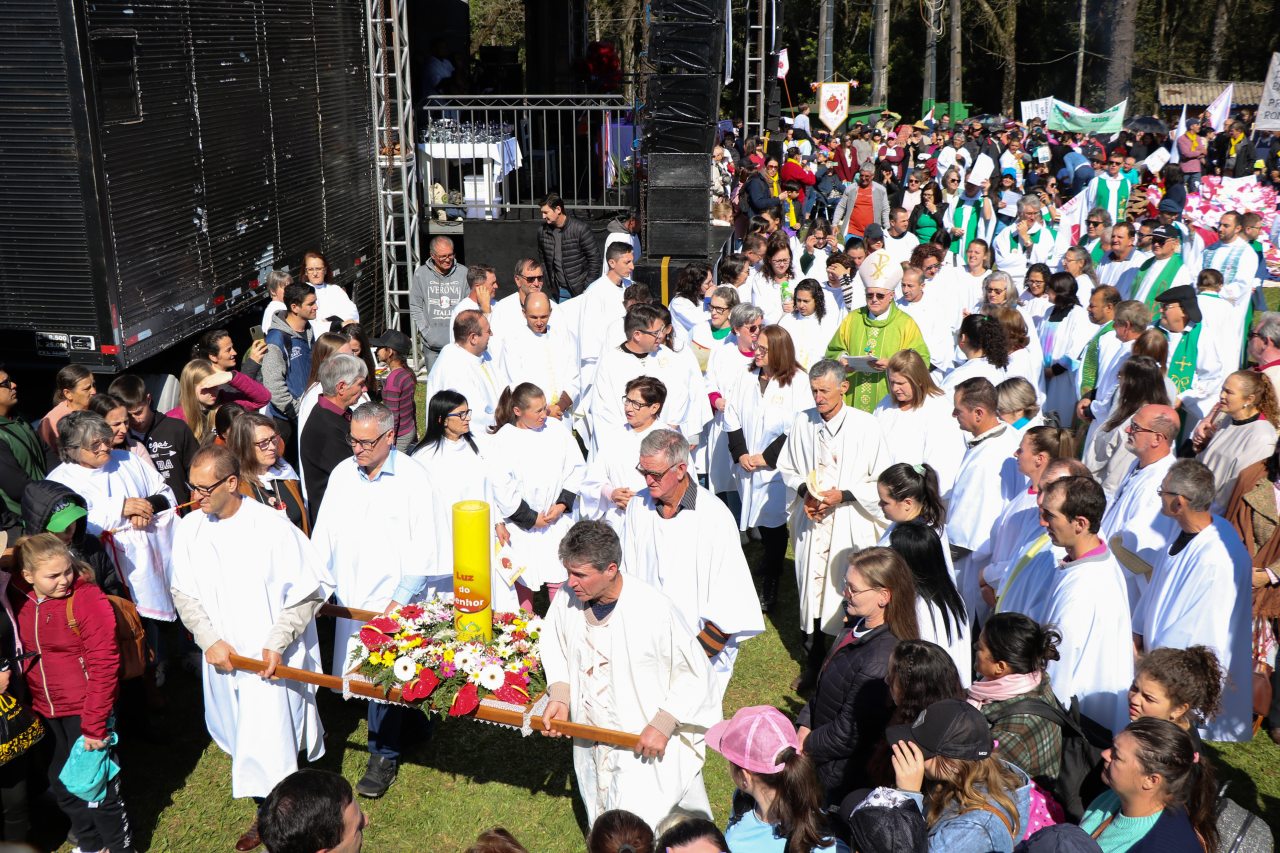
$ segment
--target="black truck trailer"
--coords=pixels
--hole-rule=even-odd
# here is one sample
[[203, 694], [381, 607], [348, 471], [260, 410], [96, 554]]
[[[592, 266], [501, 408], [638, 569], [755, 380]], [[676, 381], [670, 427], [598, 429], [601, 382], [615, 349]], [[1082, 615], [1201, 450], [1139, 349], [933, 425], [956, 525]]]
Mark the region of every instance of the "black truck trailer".
[[274, 267], [300, 273], [302, 252], [313, 248], [326, 254], [334, 276], [370, 315], [380, 302], [374, 144], [365, 4], [356, 0], [3, 0], [0, 4], [0, 359], [12, 364], [60, 367], [70, 361], [106, 373], [130, 367], [263, 301], [266, 275]]

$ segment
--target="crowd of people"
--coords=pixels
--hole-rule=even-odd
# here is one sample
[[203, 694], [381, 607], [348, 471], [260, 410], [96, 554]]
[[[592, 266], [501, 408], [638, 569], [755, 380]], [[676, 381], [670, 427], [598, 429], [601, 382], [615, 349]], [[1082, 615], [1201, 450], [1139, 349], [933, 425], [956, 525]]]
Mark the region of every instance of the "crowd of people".
[[[723, 194], [741, 228], [720, 258], [685, 265], [666, 305], [630, 277], [639, 251], [628, 228], [598, 239], [553, 196], [546, 200], [538, 248], [510, 269], [513, 292], [498, 298], [507, 271], [459, 260], [449, 237], [436, 236], [411, 288], [413, 329], [370, 335], [319, 253], [307, 253], [297, 282], [281, 270], [268, 277], [272, 300], [242, 358], [225, 329], [204, 334], [181, 373], [175, 405], [162, 413], [163, 388], [126, 373], [102, 388], [82, 366], [60, 370], [52, 409], [36, 423], [19, 415], [19, 378], [0, 367], [0, 525], [9, 539], [0, 634], [0, 687], [53, 733], [49, 784], [80, 851], [133, 850], [120, 770], [90, 796], [70, 768], [112, 754], [117, 728], [145, 725], [148, 701], [179, 659], [200, 660], [207, 729], [232, 760], [231, 794], [261, 806], [235, 848], [358, 850], [364, 821], [357, 799], [386, 796], [410, 736], [404, 705], [368, 703], [368, 764], [357, 784], [297, 764], [325, 750], [313, 687], [273, 677], [278, 665], [323, 670], [316, 615], [324, 602], [377, 612], [452, 590], [452, 505], [473, 498], [490, 504], [493, 535], [523, 570], [514, 583], [493, 575], [494, 609], [538, 611], [549, 692], [539, 728], [554, 737], [558, 719], [638, 734], [634, 751], [576, 739], [572, 759], [594, 851], [1009, 851], [1023, 849], [1217, 851], [1221, 805], [1203, 740], [1248, 741], [1261, 725], [1280, 744], [1280, 695], [1259, 704], [1254, 680], [1272, 688], [1279, 606], [1280, 315], [1263, 310], [1268, 269], [1252, 243], [1273, 211], [1225, 214], [1215, 239], [1184, 223], [1172, 175], [1130, 177], [1144, 140], [1054, 139], [1064, 166], [1026, 154], [1040, 129], [907, 128], [911, 159], [866, 145], [885, 130], [855, 131], [832, 154], [836, 182], [806, 198], [799, 137], [784, 167], [748, 139]], [[757, 704], [723, 715], [741, 645], [769, 629], [767, 619], [796, 619], [804, 642], [798, 715]], [[29, 745], [16, 744], [0, 781], [5, 841], [26, 838]], [[702, 776], [707, 747], [726, 757], [737, 793], [732, 803], [710, 803]], [[336, 619], [329, 672], [345, 674], [360, 622]], [[142, 677], [126, 678], [138, 652], [117, 640], [117, 624], [134, 620], [146, 638]], [[1081, 234], [1055, 221], [1056, 207], [1082, 192], [1089, 211]], [[521, 851], [510, 832], [490, 830], [472, 850]], [[1001, 164], [996, 183], [966, 181], [979, 154]], [[1134, 183], [1163, 181], [1163, 199], [1150, 210]], [[934, 138], [938, 169], [913, 167]], [[260, 674], [238, 669], [236, 655], [262, 660]]]

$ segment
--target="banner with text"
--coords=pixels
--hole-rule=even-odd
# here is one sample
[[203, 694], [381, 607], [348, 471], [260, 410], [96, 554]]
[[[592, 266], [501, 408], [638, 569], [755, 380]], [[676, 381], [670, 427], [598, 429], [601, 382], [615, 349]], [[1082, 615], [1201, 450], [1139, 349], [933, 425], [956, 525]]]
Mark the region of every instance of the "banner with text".
[[1280, 130], [1280, 53], [1273, 53], [1256, 114], [1255, 129], [1266, 131], [1275, 131]]
[[1021, 111], [1022, 121], [1025, 125], [1033, 118], [1039, 118], [1047, 124], [1049, 120], [1054, 99], [1052, 96], [1021, 102]]
[[1127, 99], [1102, 112], [1094, 113], [1057, 100], [1053, 102], [1048, 122], [1049, 129], [1061, 131], [1085, 133], [1116, 133], [1122, 131], [1127, 107]]

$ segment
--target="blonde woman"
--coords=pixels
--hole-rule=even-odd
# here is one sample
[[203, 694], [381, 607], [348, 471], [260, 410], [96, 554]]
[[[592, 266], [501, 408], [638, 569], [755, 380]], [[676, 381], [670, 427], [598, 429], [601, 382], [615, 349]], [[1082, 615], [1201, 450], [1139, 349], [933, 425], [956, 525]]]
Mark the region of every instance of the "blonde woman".
[[[185, 365], [180, 376], [180, 404], [165, 414], [185, 422], [201, 444], [214, 432], [213, 418], [219, 405], [229, 401], [251, 411], [263, 408], [270, 400], [270, 392], [261, 384], [239, 371], [222, 371], [205, 358], [191, 360]], [[221, 400], [224, 395], [229, 400]]]
[[941, 492], [946, 493], [951, 488], [965, 451], [965, 439], [951, 413], [954, 401], [933, 380], [921, 356], [913, 350], [902, 350], [889, 358], [886, 369], [890, 391], [872, 413], [880, 423], [885, 435], [894, 437], [886, 446], [894, 463], [900, 462], [915, 465], [927, 463], [937, 472]]

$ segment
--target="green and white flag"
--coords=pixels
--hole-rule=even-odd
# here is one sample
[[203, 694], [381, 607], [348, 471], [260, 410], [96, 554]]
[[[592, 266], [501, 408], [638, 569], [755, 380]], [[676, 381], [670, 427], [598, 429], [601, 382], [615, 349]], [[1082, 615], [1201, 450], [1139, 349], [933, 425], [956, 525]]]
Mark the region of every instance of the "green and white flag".
[[1052, 105], [1048, 122], [1049, 129], [1053, 130], [1086, 133], [1116, 133], [1123, 129], [1127, 105], [1127, 99], [1102, 112], [1094, 113], [1055, 99]]

